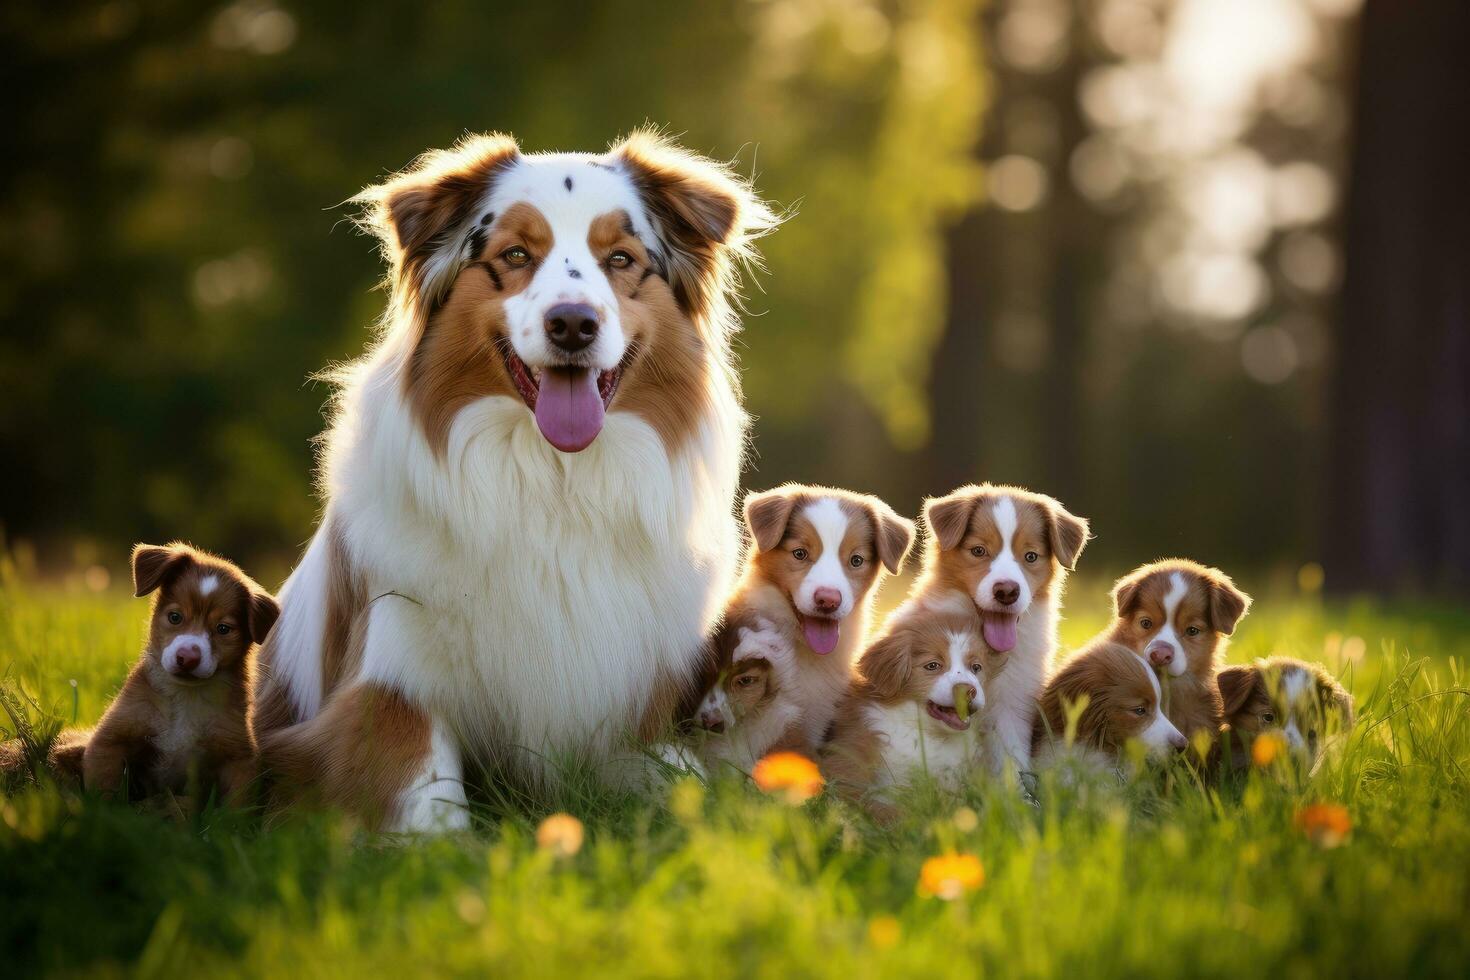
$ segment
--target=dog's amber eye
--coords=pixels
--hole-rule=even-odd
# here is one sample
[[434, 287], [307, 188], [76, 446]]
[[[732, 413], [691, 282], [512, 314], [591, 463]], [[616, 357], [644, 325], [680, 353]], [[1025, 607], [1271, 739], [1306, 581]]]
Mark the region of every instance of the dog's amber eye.
[[220, 635], [228, 635], [233, 631], [233, 627], [229, 623], [221, 622], [216, 626], [216, 632]]
[[530, 260], [530, 254], [524, 247], [517, 245], [507, 249], [501, 254], [501, 258], [509, 265], [513, 267], [522, 267], [528, 264]]
[[633, 259], [631, 255], [625, 251], [618, 250], [611, 253], [607, 261], [609, 266], [615, 269], [624, 269], [628, 267], [633, 263]]
[[978, 662], [971, 663], [970, 668], [973, 673], [978, 674], [982, 672], [983, 667], [982, 663]]
[[808, 556], [807, 550], [803, 548], [798, 548], [792, 551], [792, 556], [798, 561], [805, 561]]
[[1200, 635], [1201, 631], [1198, 626], [1189, 626], [1186, 631], [1187, 635], [1193, 637]]
[[1153, 627], [1153, 621], [1149, 618], [1145, 617], [1138, 622], [1141, 629], [1148, 630]]
[[924, 669], [930, 672], [934, 672], [939, 670], [941, 666], [939, 662], [935, 661], [930, 661], [924, 665]]
[[857, 568], [863, 565], [865, 560], [863, 556], [854, 553], [849, 560], [850, 564], [853, 568]]
[[976, 546], [971, 549], [971, 552], [975, 557], [980, 558], [986, 557], [987, 551], [985, 547], [981, 546]]
[[167, 615], [167, 621], [172, 625], [178, 625], [182, 623], [183, 617], [181, 613], [177, 611], [170, 611]]
[[1035, 563], [1039, 558], [1039, 554], [1033, 551], [1027, 551], [1024, 556], [1027, 563]]

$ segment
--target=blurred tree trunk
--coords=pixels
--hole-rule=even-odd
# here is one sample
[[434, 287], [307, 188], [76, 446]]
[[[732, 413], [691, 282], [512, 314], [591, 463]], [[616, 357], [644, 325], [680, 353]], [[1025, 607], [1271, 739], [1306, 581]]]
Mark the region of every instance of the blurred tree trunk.
[[1367, 0], [1362, 13], [1353, 149], [1346, 207], [1345, 266], [1333, 385], [1324, 555], [1331, 589], [1394, 592], [1413, 586], [1464, 593], [1470, 590], [1470, 243], [1470, 62], [1464, 47], [1470, 36], [1470, 4], [1462, 0]]
[[982, 447], [982, 397], [989, 325], [994, 321], [998, 293], [993, 274], [995, 264], [990, 257], [997, 237], [998, 216], [990, 208], [969, 211], [947, 235], [947, 315], [935, 353], [929, 384], [931, 438], [927, 450], [926, 494], [938, 495], [979, 478]]

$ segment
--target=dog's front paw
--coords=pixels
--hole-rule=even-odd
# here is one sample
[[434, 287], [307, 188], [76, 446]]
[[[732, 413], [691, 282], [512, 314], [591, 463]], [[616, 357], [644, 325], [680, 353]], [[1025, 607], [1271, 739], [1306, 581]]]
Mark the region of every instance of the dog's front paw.
[[759, 619], [754, 627], [741, 627], [738, 632], [738, 642], [732, 654], [732, 660], [736, 662], [747, 659], [756, 658], [765, 659], [773, 663], [783, 662], [791, 657], [792, 653], [790, 645], [784, 635], [772, 624], [767, 620]]

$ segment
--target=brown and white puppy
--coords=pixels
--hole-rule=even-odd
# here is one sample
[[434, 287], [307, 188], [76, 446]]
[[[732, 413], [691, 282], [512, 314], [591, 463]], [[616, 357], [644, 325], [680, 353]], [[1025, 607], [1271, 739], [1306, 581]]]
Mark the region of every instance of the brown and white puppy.
[[49, 761], [60, 772], [80, 773], [87, 790], [111, 796], [121, 790], [126, 770], [129, 795], [137, 800], [161, 792], [185, 793], [193, 790], [203, 800], [215, 789], [226, 802], [242, 803], [256, 774], [251, 695], [256, 644], [268, 634], [278, 615], [277, 601], [234, 564], [177, 541], [166, 546], [138, 545], [131, 555], [136, 596], [152, 595], [148, 641], [143, 654], [95, 729], [63, 732], [54, 743]]
[[1225, 667], [1217, 674], [1234, 768], [1242, 768], [1249, 764], [1252, 742], [1263, 733], [1274, 733], [1283, 738], [1289, 751], [1309, 769], [1330, 742], [1351, 730], [1354, 723], [1354, 699], [1322, 665], [1285, 657], [1273, 657], [1250, 664]]
[[[891, 617], [883, 634], [864, 651], [857, 665], [858, 671], [838, 711], [831, 737], [823, 750], [822, 762], [829, 779], [846, 795], [856, 796], [906, 782], [917, 773], [925, 773], [950, 788], [959, 786], [972, 766], [983, 760], [979, 731], [986, 707], [985, 683], [1007, 660], [992, 653], [983, 642], [980, 618], [972, 611], [923, 611], [910, 606]], [[957, 707], [962, 694], [971, 713], [963, 717]]]
[[798, 721], [779, 741], [779, 747], [814, 754], [822, 742], [851, 677], [854, 656], [866, 636], [871, 607], [881, 574], [898, 572], [913, 541], [914, 525], [876, 497], [823, 487], [791, 484], [747, 496], [744, 511], [751, 539], [742, 576], [714, 643], [732, 648], [740, 629], [752, 629], [764, 641], [778, 637], [790, 652], [790, 679], [783, 679], [783, 691], [797, 707]]
[[[1132, 740], [1141, 743], [1149, 756], [1157, 757], [1184, 750], [1188, 740], [1163, 712], [1160, 682], [1151, 668], [1129, 648], [1103, 640], [1095, 642], [1070, 658], [1049, 681], [1040, 699], [1040, 711], [1033, 730], [1033, 748], [1039, 765], [1049, 764], [1075, 747], [1085, 761], [1113, 767], [1124, 761], [1125, 748]], [[1082, 705], [1070, 747], [1067, 742], [1068, 714]]]
[[1105, 637], [1128, 648], [1147, 661], [1164, 682], [1166, 712], [1173, 723], [1190, 738], [1202, 730], [1213, 739], [1224, 719], [1216, 673], [1230, 637], [1252, 602], [1223, 571], [1183, 559], [1169, 559], [1142, 566], [1117, 581], [1112, 591], [1116, 619]]
[[1050, 673], [1066, 573], [1073, 570], [1088, 538], [1088, 523], [1070, 513], [1055, 499], [1015, 487], [984, 484], [963, 487], [946, 496], [928, 501], [924, 510], [929, 539], [924, 572], [909, 600], [927, 607], [979, 612], [986, 647], [1008, 657], [1009, 665], [987, 685], [987, 726], [994, 734], [987, 750], [996, 773], [1009, 766], [1029, 769], [1031, 732], [1038, 698]]
[[717, 674], [694, 713], [695, 742], [692, 750], [708, 772], [728, 765], [748, 773], [758, 760], [783, 741], [799, 741], [801, 705], [790, 693], [794, 654], [788, 641], [768, 623], [760, 622], [753, 628], [740, 627], [735, 647], [721, 654]]

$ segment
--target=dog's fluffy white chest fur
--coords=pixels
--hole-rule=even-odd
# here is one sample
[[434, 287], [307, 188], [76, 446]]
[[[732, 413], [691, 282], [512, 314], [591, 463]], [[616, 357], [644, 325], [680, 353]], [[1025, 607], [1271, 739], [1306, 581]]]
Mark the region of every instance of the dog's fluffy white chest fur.
[[963, 781], [965, 772], [978, 760], [978, 740], [973, 730], [961, 733], [948, 730], [928, 717], [921, 706], [908, 702], [896, 705], [869, 705], [864, 709], [868, 723], [881, 741], [883, 762], [875, 781], [878, 788], [904, 783], [921, 773], [925, 773], [944, 786], [956, 789]]

